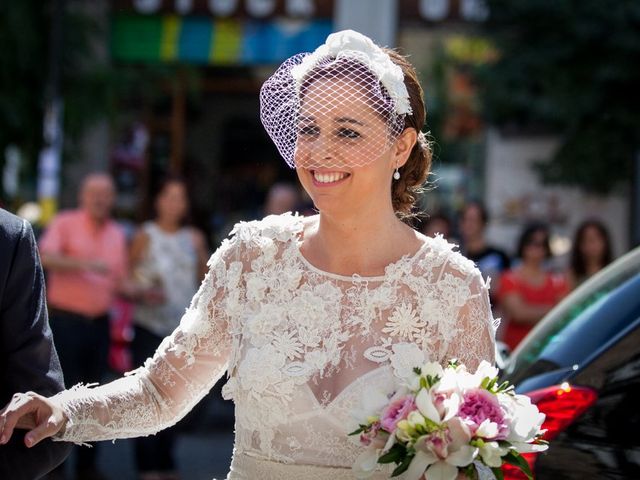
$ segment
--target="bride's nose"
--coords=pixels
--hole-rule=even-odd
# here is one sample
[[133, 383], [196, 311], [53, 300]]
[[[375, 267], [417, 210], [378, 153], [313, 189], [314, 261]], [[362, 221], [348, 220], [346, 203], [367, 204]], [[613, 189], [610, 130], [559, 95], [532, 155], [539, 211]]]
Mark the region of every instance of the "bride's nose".
[[311, 159], [313, 163], [332, 161], [336, 159], [336, 143], [333, 138], [329, 135], [321, 133], [311, 146]]

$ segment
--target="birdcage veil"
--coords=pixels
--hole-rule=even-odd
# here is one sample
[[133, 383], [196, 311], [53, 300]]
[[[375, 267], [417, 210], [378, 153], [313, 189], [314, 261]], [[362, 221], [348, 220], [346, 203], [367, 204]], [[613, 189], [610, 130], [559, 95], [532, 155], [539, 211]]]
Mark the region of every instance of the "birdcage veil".
[[302, 53], [287, 59], [263, 85], [260, 94], [261, 120], [281, 155], [290, 167], [318, 168], [353, 167], [363, 166], [380, 158], [405, 127], [405, 115], [412, 114], [402, 69], [392, 61], [388, 54], [367, 37], [351, 30], [330, 34], [326, 42], [311, 53]]

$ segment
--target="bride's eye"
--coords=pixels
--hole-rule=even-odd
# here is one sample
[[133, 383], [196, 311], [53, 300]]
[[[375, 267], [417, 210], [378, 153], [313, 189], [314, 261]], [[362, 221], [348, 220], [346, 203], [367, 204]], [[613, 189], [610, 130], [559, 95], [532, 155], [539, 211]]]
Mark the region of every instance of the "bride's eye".
[[298, 134], [299, 136], [308, 137], [318, 136], [320, 132], [320, 130], [317, 126], [311, 125], [301, 125], [298, 129]]
[[361, 137], [360, 133], [352, 129], [346, 128], [340, 128], [337, 133], [339, 137], [344, 138], [352, 139], [356, 139]]

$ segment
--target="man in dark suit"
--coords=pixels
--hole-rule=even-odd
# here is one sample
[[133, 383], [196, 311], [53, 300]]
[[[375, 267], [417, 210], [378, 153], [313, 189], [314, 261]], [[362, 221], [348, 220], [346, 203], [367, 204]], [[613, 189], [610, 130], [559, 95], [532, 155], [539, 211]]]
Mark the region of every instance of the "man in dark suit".
[[[33, 232], [28, 222], [0, 208], [0, 408], [8, 403], [14, 393], [32, 391], [50, 397], [64, 388], [63, 376], [48, 321], [43, 273]], [[8, 444], [0, 446], [0, 479], [29, 480], [40, 478], [62, 462], [70, 452], [71, 444], [46, 440], [31, 448], [24, 446], [23, 435], [14, 435]]]

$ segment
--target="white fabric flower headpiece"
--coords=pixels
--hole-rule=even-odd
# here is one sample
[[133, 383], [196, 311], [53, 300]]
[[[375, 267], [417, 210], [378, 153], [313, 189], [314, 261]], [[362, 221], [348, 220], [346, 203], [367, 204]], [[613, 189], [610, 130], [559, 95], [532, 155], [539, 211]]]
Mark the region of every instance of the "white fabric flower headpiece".
[[260, 94], [261, 120], [266, 130], [289, 166], [337, 173], [316, 179], [322, 183], [331, 183], [331, 178], [344, 178], [350, 168], [363, 166], [375, 161], [387, 152], [405, 127], [405, 119], [412, 111], [402, 68], [393, 62], [390, 56], [366, 36], [351, 30], [330, 34], [325, 42], [312, 53], [298, 54], [286, 60], [262, 86]]
[[400, 115], [411, 114], [412, 110], [409, 101], [409, 96], [404, 80], [404, 74], [400, 66], [394, 63], [388, 55], [368, 37], [353, 30], [346, 30], [330, 34], [323, 45], [319, 46], [313, 53], [306, 56], [300, 64], [291, 69], [291, 74], [300, 87], [306, 75], [322, 61], [328, 58], [352, 58], [362, 63], [375, 74], [387, 91], [394, 103], [396, 113]]

